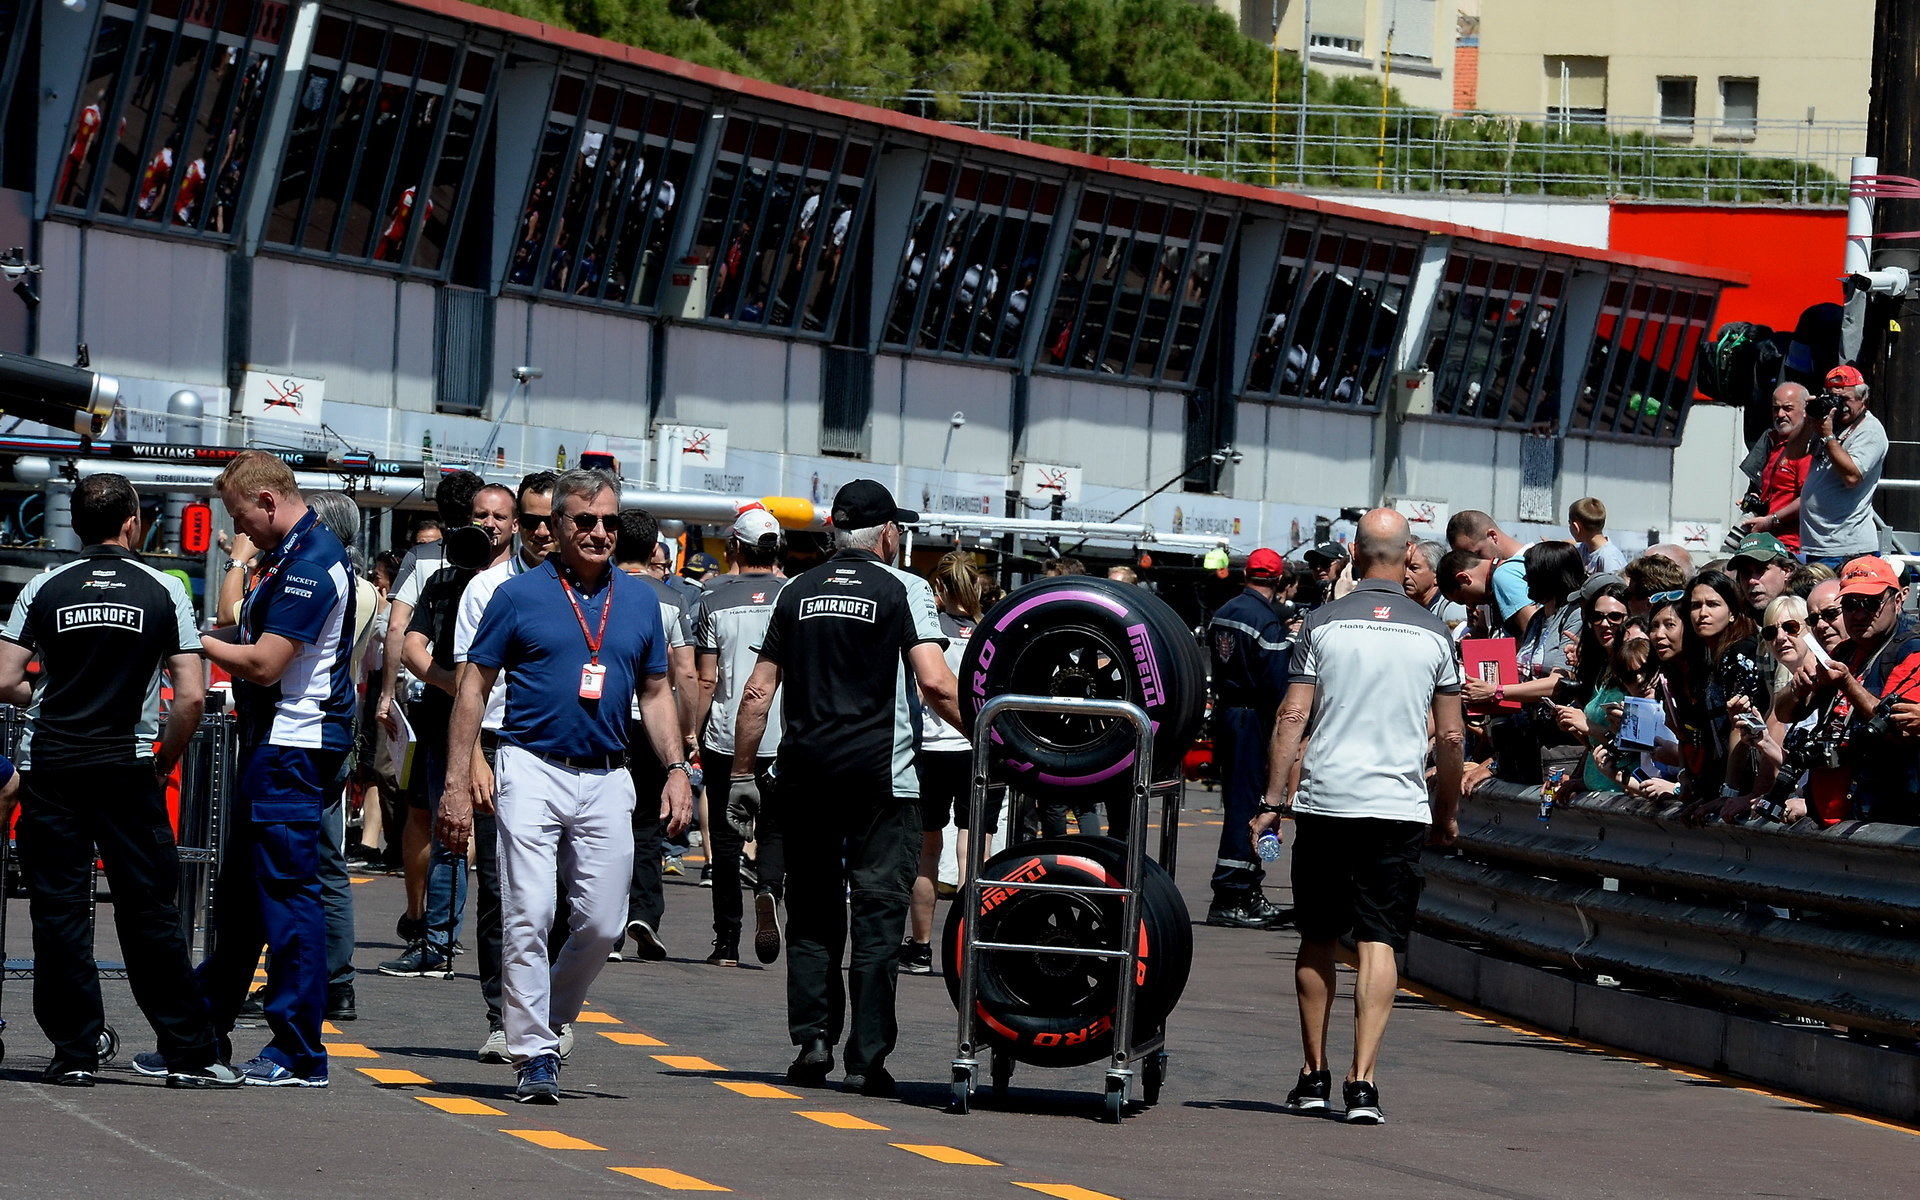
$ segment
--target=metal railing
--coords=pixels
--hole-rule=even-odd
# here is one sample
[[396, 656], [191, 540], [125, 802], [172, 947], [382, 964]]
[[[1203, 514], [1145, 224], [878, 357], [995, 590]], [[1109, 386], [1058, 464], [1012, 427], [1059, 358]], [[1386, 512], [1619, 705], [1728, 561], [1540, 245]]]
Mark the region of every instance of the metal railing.
[[859, 90], [853, 99], [979, 130], [1152, 166], [1277, 187], [1355, 187], [1403, 193], [1440, 192], [1810, 204], [1843, 204], [1850, 157], [1865, 151], [1865, 122], [1666, 120], [1653, 116], [1465, 113], [1389, 108], [1372, 107], [1010, 93]]
[[1907, 1039], [1920, 1027], [1920, 828], [1847, 822], [1820, 830], [1811, 824], [1684, 826], [1676, 806], [1649, 813], [1646, 801], [1621, 796], [1577, 795], [1556, 806], [1549, 821], [1538, 820], [1539, 789], [1491, 782], [1462, 802], [1459, 856], [1428, 855], [1420, 916], [1424, 926], [1541, 964], [1618, 977], [1661, 994], [1713, 1001]]

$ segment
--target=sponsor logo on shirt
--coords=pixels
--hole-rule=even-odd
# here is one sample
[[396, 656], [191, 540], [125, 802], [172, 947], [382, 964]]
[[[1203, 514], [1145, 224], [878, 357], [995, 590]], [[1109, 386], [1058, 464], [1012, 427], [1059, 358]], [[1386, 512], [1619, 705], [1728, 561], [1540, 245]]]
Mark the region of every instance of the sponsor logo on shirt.
[[102, 580], [95, 579], [86, 581], [82, 584], [82, 590], [93, 589], [109, 590], [116, 589], [124, 589], [128, 584], [116, 579]]
[[107, 628], [141, 632], [144, 627], [144, 610], [136, 606], [106, 603], [89, 603], [64, 606], [55, 610], [56, 630], [62, 632], [88, 628]]
[[800, 602], [798, 620], [804, 620], [816, 617], [838, 617], [852, 619], [871, 624], [876, 623], [877, 602], [869, 598], [840, 596], [815, 596], [805, 598]]
[[1373, 608], [1373, 615], [1376, 620], [1386, 620], [1391, 619], [1392, 613], [1391, 607], [1382, 605]]

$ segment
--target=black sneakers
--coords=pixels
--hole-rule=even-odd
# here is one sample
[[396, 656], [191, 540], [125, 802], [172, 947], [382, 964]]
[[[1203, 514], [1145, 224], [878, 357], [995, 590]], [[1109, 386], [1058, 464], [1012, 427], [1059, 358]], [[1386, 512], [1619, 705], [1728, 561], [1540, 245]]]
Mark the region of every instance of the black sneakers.
[[90, 1088], [95, 1086], [95, 1069], [83, 1068], [57, 1062], [52, 1062], [44, 1069], [40, 1077], [40, 1082], [57, 1086]]
[[667, 951], [653, 926], [645, 920], [636, 918], [628, 922], [625, 933], [633, 941], [633, 957], [645, 961], [659, 961], [667, 958]]
[[1327, 1109], [1331, 1091], [1331, 1073], [1327, 1070], [1310, 1072], [1301, 1072], [1283, 1104], [1283, 1108], [1292, 1112], [1307, 1112]]
[[900, 970], [904, 973], [914, 975], [931, 975], [933, 971], [931, 943], [914, 942], [910, 939], [903, 943], [900, 952]]
[[704, 960], [707, 965], [734, 967], [739, 966], [739, 935], [737, 931], [730, 934], [720, 934], [715, 937], [712, 951]]
[[1268, 927], [1267, 918], [1252, 910], [1243, 902], [1225, 902], [1217, 899], [1208, 910], [1206, 922], [1209, 926], [1250, 929], [1264, 929]]
[[834, 1065], [834, 1058], [831, 1045], [825, 1037], [815, 1037], [808, 1040], [786, 1072], [786, 1082], [806, 1086], [823, 1086]]
[[781, 930], [779, 921], [777, 897], [770, 891], [762, 890], [755, 893], [754, 904], [755, 929], [754, 940], [755, 956], [761, 964], [770, 964], [778, 959], [781, 947]]
[[1381, 1106], [1378, 1088], [1372, 1081], [1356, 1080], [1343, 1083], [1343, 1095], [1346, 1111], [1343, 1119], [1348, 1123], [1379, 1125], [1384, 1123], [1384, 1114]]

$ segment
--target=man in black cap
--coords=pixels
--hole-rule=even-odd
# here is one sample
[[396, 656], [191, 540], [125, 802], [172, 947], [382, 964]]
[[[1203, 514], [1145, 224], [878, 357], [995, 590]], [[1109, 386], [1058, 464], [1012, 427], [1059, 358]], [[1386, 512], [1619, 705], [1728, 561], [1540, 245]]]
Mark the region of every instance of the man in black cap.
[[1327, 541], [1310, 547], [1303, 553], [1302, 557], [1311, 570], [1319, 590], [1319, 603], [1324, 604], [1336, 598], [1335, 588], [1349, 557], [1345, 546], [1336, 541]]
[[[898, 959], [920, 848], [919, 788], [913, 760], [916, 725], [910, 687], [945, 721], [964, 729], [932, 592], [925, 580], [889, 565], [900, 548], [901, 525], [919, 520], [877, 482], [857, 479], [838, 490], [832, 509], [836, 555], [792, 580], [780, 591], [739, 710], [731, 792], [756, 805], [763, 782], [752, 774], [776, 688], [780, 689], [784, 719], [774, 777], [788, 790], [779, 801], [787, 854], [789, 1036], [801, 1051], [786, 1074], [791, 1083], [819, 1086], [829, 1073], [851, 999], [843, 1088], [871, 1095], [892, 1095], [895, 1082], [884, 1065], [897, 1037], [895, 999]], [[851, 933], [851, 953], [843, 992], [841, 958]]]

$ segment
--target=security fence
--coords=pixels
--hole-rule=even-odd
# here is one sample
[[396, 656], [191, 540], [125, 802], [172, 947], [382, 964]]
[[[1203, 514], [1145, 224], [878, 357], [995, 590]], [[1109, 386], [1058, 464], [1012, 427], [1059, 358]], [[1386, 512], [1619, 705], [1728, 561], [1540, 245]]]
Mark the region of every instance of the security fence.
[[930, 119], [1152, 166], [1283, 188], [1339, 186], [1405, 193], [1435, 192], [1810, 204], [1844, 203], [1849, 157], [1865, 152], [1865, 123], [1694, 118], [1685, 122], [1623, 115], [1448, 113], [1416, 109], [1010, 93], [939, 93], [917, 90], [900, 93], [863, 91], [854, 98]]

